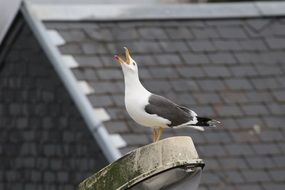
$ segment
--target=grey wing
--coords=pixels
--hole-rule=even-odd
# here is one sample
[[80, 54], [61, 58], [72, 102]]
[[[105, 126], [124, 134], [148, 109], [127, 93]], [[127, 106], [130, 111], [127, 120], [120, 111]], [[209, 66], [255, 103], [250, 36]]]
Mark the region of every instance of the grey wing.
[[191, 116], [191, 111], [187, 108], [180, 106], [165, 98], [164, 97], [152, 94], [149, 98], [149, 104], [145, 106], [145, 111], [150, 114], [155, 114], [170, 121], [169, 127], [178, 126], [187, 122], [193, 119], [192, 114]]

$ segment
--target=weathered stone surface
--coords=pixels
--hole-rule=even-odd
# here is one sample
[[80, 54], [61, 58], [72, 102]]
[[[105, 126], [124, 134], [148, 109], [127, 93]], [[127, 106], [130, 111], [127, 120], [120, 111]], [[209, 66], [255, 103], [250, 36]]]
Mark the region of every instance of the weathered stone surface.
[[178, 137], [174, 137], [165, 139], [139, 148], [130, 152], [123, 157], [99, 171], [99, 172], [88, 178], [81, 183], [79, 187], [80, 190], [93, 190], [98, 189], [102, 190], [117, 189], [125, 189], [131, 187], [147, 178], [159, 173], [173, 168], [180, 167], [186, 167], [191, 165], [198, 166], [202, 167], [204, 165], [203, 161], [199, 158], [192, 140], [190, 137], [185, 137], [182, 136]]

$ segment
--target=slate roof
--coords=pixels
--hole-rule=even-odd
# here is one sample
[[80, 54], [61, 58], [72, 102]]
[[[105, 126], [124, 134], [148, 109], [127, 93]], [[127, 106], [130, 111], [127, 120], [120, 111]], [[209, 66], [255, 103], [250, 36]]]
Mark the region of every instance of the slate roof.
[[111, 119], [103, 123], [110, 133], [119, 133], [128, 145], [120, 149], [123, 154], [133, 149], [151, 142], [151, 131], [147, 128], [140, 127], [130, 119], [124, 107], [124, 91], [123, 76], [120, 66], [114, 63], [113, 54], [123, 53], [123, 46], [128, 47], [133, 57], [138, 62], [141, 81], [152, 92], [163, 95], [176, 102], [191, 108], [201, 115], [212, 117], [222, 121], [224, 128], [209, 130], [203, 133], [187, 129], [173, 130], [169, 129], [164, 132], [163, 138], [170, 136], [181, 135], [191, 136], [194, 140], [199, 154], [205, 160], [206, 164], [200, 189], [233, 189], [237, 190], [250, 189], [285, 189], [285, 131], [283, 127], [285, 112], [285, 18], [281, 17], [257, 18], [205, 19], [120, 21], [101, 21], [71, 22], [55, 21], [45, 22], [46, 28], [58, 31], [67, 43], [58, 47], [62, 54], [71, 54], [80, 65], [72, 70], [77, 79], [86, 81], [95, 91], [87, 96], [94, 107], [102, 107], [106, 109]]
[[76, 189], [81, 181], [103, 167], [108, 163], [107, 159], [90, 132], [86, 124], [67, 91], [28, 25], [20, 13], [19, 13], [3, 43], [0, 49], [5, 50], [0, 52], [0, 146], [0, 189], [27, 190], [53, 189], [55, 190]]

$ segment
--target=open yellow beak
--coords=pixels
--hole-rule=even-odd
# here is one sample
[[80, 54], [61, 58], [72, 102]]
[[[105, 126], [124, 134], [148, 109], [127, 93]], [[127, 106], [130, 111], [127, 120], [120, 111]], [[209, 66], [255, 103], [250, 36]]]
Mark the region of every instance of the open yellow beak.
[[125, 51], [125, 53], [126, 61], [123, 60], [120, 56], [116, 55], [114, 57], [119, 64], [124, 64], [122, 63], [126, 64], [130, 64], [131, 62], [131, 57], [129, 51], [126, 47], [124, 47]]

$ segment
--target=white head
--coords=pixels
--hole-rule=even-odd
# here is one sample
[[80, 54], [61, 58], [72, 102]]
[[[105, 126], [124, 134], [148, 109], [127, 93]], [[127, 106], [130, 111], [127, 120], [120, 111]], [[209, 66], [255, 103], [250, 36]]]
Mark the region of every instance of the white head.
[[124, 46], [125, 52], [126, 60], [122, 59], [120, 56], [116, 55], [114, 57], [117, 62], [121, 65], [123, 72], [125, 76], [128, 75], [138, 75], [138, 68], [137, 64], [132, 58], [130, 55], [129, 50], [125, 47]]

